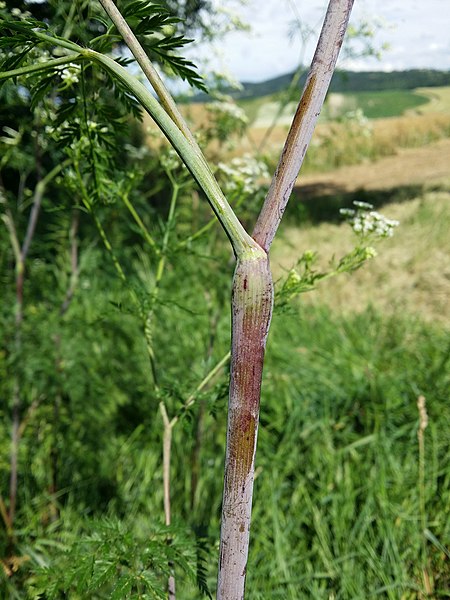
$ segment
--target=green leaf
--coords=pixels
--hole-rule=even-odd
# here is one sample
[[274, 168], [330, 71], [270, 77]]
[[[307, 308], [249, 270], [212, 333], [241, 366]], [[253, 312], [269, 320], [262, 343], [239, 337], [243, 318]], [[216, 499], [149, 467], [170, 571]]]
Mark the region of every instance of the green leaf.
[[117, 567], [114, 563], [110, 563], [97, 561], [95, 564], [94, 573], [91, 581], [89, 586], [89, 590], [92, 591], [96, 590], [101, 587], [114, 578], [117, 568]]
[[112, 593], [110, 597], [111, 600], [123, 600], [130, 592], [132, 588], [133, 582], [133, 578], [129, 575], [123, 575], [119, 580]]

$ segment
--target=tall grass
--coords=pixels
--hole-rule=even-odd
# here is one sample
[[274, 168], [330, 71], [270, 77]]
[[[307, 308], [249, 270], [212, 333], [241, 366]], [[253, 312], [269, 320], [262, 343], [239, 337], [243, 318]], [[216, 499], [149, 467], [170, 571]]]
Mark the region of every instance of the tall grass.
[[257, 504], [250, 561], [258, 565], [249, 581], [249, 588], [261, 589], [261, 597], [286, 598], [419, 598], [422, 590], [421, 546], [426, 543], [435, 569], [430, 578], [436, 598], [445, 595], [446, 560], [439, 548], [425, 541], [421, 532], [420, 490], [418, 485], [419, 457], [416, 438], [419, 421], [416, 405], [417, 395], [428, 390], [429, 434], [425, 451], [426, 459], [424, 502], [430, 517], [430, 527], [443, 544], [449, 541], [450, 528], [444, 507], [450, 500], [447, 444], [443, 433], [446, 419], [444, 414], [449, 376], [445, 372], [450, 348], [448, 335], [396, 316], [386, 319], [370, 311], [339, 323], [322, 309], [304, 309], [275, 321], [268, 358], [269, 366], [263, 402], [259, 468], [260, 473], [256, 483], [260, 498], [266, 498], [266, 502]]

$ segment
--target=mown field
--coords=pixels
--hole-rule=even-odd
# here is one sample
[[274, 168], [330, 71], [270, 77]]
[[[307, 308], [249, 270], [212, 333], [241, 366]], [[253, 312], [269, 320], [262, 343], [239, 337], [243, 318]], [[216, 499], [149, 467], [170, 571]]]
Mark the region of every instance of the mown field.
[[[341, 118], [347, 113], [358, 109], [362, 110], [367, 118], [382, 118], [402, 115], [405, 111], [418, 108], [429, 102], [428, 92], [429, 88], [423, 88], [423, 91], [396, 90], [371, 92], [337, 93], [329, 93], [326, 106], [322, 112], [322, 120]], [[262, 127], [270, 125], [278, 110], [279, 103], [284, 101], [281, 92], [264, 97], [238, 101], [245, 110], [253, 127]], [[296, 102], [292, 101], [287, 104], [280, 118], [280, 124], [287, 125], [296, 110]]]
[[[321, 115], [302, 170], [302, 174], [319, 173], [347, 165], [371, 162], [385, 156], [393, 156], [402, 148], [422, 147], [434, 141], [448, 138], [450, 134], [450, 88], [445, 87], [419, 89], [411, 91], [388, 91], [341, 94], [330, 93]], [[238, 106], [243, 109], [248, 119], [248, 127], [242, 136], [229, 136], [227, 145], [220, 146], [220, 151], [232, 156], [252, 155], [261, 157], [268, 165], [270, 170], [274, 170], [296, 107], [294, 101], [284, 105], [280, 102], [281, 94], [277, 94], [238, 102]], [[207, 127], [209, 116], [204, 104], [194, 104], [183, 107], [195, 128]], [[217, 153], [217, 144], [212, 144], [212, 151]]]

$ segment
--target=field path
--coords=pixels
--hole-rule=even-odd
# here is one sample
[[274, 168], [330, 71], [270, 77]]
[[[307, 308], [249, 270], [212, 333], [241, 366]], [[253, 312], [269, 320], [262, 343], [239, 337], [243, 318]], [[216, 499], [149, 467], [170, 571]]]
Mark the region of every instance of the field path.
[[[310, 207], [331, 205], [336, 213], [339, 205], [333, 205], [333, 196], [344, 202], [348, 193], [348, 207], [359, 191], [367, 191], [361, 198], [367, 201], [382, 199], [381, 212], [390, 218], [400, 220], [400, 226], [393, 237], [379, 244], [379, 256], [351, 276], [342, 276], [323, 282], [313, 294], [305, 294], [301, 300], [304, 304], [316, 303], [328, 306], [332, 310], [346, 314], [363, 311], [370, 305], [385, 314], [399, 313], [419, 316], [424, 320], [449, 328], [450, 274], [450, 238], [448, 234], [450, 219], [450, 139], [444, 139], [420, 148], [400, 150], [396, 155], [383, 158], [373, 163], [343, 167], [332, 172], [301, 177], [294, 191], [298, 201], [307, 201]], [[354, 246], [355, 240], [350, 228], [345, 224], [323, 218], [314, 225], [297, 225], [287, 221], [276, 238], [271, 253], [271, 262], [275, 278], [284, 278], [305, 250], [319, 250], [319, 263], [324, 269], [332, 258], [342, 256]], [[404, 196], [397, 193], [404, 188], [408, 193]], [[296, 201], [292, 199], [291, 206], [295, 206]]]
[[322, 195], [338, 190], [344, 192], [353, 192], [359, 189], [370, 190], [380, 190], [419, 184], [437, 183], [450, 177], [450, 139], [443, 139], [423, 147], [417, 148], [399, 149], [396, 155], [384, 157], [372, 163], [368, 163], [342, 167], [334, 171], [322, 174], [300, 175], [296, 188], [297, 193], [304, 191], [313, 195], [318, 192]]

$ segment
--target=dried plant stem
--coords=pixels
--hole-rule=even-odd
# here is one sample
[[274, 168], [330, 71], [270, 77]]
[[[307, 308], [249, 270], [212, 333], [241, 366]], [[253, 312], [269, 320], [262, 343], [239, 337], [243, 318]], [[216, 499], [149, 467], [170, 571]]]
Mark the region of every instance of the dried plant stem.
[[[35, 231], [46, 186], [53, 179], [69, 164], [68, 159], [55, 167], [37, 183], [34, 194], [26, 231], [22, 245], [19, 244], [16, 227], [11, 212], [7, 209], [3, 219], [10, 235], [11, 244], [15, 258], [16, 279], [15, 334], [15, 350], [17, 362], [21, 359], [22, 347], [22, 326], [24, 315], [24, 298], [23, 293], [26, 261]], [[10, 544], [12, 540], [17, 501], [18, 467], [18, 457], [21, 432], [21, 408], [22, 402], [19, 378], [15, 377], [13, 388], [10, 466], [9, 497], [9, 509], [8, 518], [10, 538]]]
[[[163, 420], [164, 427], [163, 442], [163, 482], [164, 504], [165, 522], [166, 526], [170, 526], [171, 522], [170, 484], [171, 445], [172, 443], [172, 430], [175, 422], [169, 420], [165, 406], [163, 402], [160, 402], [160, 410]], [[168, 596], [169, 600], [175, 600], [176, 596], [175, 589], [175, 579], [173, 572], [169, 575], [168, 584]], [[172, 568], [171, 564], [168, 566]]]
[[[171, 457], [172, 435], [173, 430], [179, 419], [179, 414], [170, 419], [164, 402], [160, 402], [159, 408], [163, 421], [164, 428], [163, 439], [163, 484], [164, 504], [165, 522], [168, 527], [171, 523], [171, 500], [170, 477]], [[208, 373], [193, 392], [188, 397], [182, 409], [186, 410], [193, 405], [197, 396], [209, 383], [222, 368], [226, 365], [231, 355], [227, 353]], [[175, 600], [175, 579], [173, 574], [170, 574], [168, 582], [168, 596], [169, 600]]]
[[418, 441], [419, 455], [419, 475], [418, 479], [419, 495], [419, 505], [421, 528], [422, 550], [423, 554], [422, 575], [426, 594], [432, 594], [433, 590], [433, 586], [427, 569], [428, 565], [426, 542], [425, 534], [427, 527], [426, 502], [425, 495], [425, 430], [428, 425], [428, 416], [426, 408], [426, 398], [421, 394], [417, 400], [417, 405], [419, 413]]

